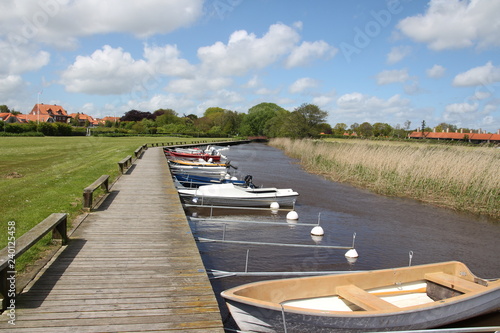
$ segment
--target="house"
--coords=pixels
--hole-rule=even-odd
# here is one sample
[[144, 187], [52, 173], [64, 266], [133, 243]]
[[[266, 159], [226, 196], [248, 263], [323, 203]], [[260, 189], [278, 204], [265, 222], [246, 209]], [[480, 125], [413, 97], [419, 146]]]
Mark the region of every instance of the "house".
[[116, 123], [120, 122], [120, 117], [114, 117], [108, 116], [97, 120], [100, 125], [105, 125], [107, 121], [111, 122], [112, 123]]
[[424, 138], [425, 139], [448, 140], [460, 140], [467, 141], [475, 143], [480, 143], [484, 142], [489, 143], [500, 143], [500, 129], [498, 134], [478, 133], [439, 132], [427, 132], [415, 131], [410, 134], [408, 138], [420, 139]]
[[6, 123], [17, 123], [21, 122], [16, 115], [15, 115], [11, 113], [0, 113], [0, 120], [5, 122]]
[[35, 121], [46, 122], [41, 119], [48, 119], [49, 116], [56, 122], [67, 123], [70, 118], [66, 111], [62, 106], [46, 104], [40, 103], [42, 104], [35, 104], [32, 110], [28, 115], [35, 116], [37, 118], [32, 120]]
[[78, 119], [79, 125], [80, 126], [85, 126], [88, 120], [88, 124], [91, 126], [96, 126], [99, 124], [98, 121], [91, 116], [83, 113], [73, 113], [69, 115], [69, 117], [74, 119]]

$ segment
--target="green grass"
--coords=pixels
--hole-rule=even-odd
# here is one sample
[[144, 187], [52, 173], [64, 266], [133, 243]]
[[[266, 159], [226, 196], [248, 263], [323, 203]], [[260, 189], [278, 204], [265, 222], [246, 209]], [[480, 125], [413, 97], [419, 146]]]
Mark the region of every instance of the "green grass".
[[[140, 145], [147, 143], [165, 143], [181, 141], [185, 142], [202, 141], [198, 138], [128, 137], [1, 137], [0, 145], [0, 248], [7, 246], [7, 222], [15, 221], [16, 239], [52, 213], [69, 213], [70, 220], [82, 213], [82, 197], [83, 189], [104, 174], [110, 174], [111, 182], [119, 176], [118, 161], [133, 153]], [[35, 249], [22, 256], [16, 263], [20, 264], [18, 270], [34, 260], [50, 243], [50, 237], [47, 236], [36, 245]], [[218, 139], [206, 139], [212, 143]]]

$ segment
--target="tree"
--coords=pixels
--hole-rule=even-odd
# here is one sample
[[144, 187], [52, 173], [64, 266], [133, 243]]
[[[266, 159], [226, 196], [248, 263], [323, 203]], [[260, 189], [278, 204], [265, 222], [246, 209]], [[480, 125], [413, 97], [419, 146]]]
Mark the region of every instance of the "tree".
[[382, 136], [384, 137], [388, 137], [392, 131], [393, 129], [390, 125], [386, 123], [382, 123], [378, 122], [378, 123], [373, 124], [373, 135], [376, 137]]
[[366, 122], [365, 122], [360, 125], [359, 124], [358, 131], [359, 132], [358, 134], [364, 137], [369, 137], [373, 136], [373, 127], [370, 123]]
[[7, 105], [0, 105], [0, 113], [9, 113], [11, 112]]
[[140, 121], [143, 119], [153, 119], [154, 121], [155, 116], [149, 112], [145, 112], [136, 110], [129, 110], [131, 111], [126, 112], [124, 116], [120, 118], [120, 121], [124, 122], [125, 121]]
[[360, 125], [358, 123], [354, 123], [350, 125], [350, 130], [351, 134], [354, 133], [358, 134]]
[[244, 135], [257, 136], [270, 136], [268, 132], [272, 131], [271, 127], [271, 120], [278, 115], [279, 111], [287, 111], [279, 106], [273, 103], [261, 103], [254, 106], [248, 110], [248, 114], [243, 118], [241, 126], [241, 130]]
[[411, 125], [411, 121], [410, 120], [406, 120], [404, 124], [405, 127], [403, 127], [407, 130], [409, 130]]
[[347, 129], [347, 125], [344, 123], [338, 123], [334, 126], [333, 130], [333, 134], [339, 136], [343, 135], [346, 131]]
[[442, 122], [444, 123], [440, 123], [437, 127], [436, 125], [436, 132], [447, 132], [445, 131], [453, 132], [457, 131], [457, 127], [458, 126], [449, 124]]
[[328, 112], [322, 110], [317, 106], [313, 104], [304, 104], [294, 110], [289, 118], [290, 124], [289, 122], [290, 128], [294, 128], [298, 137], [315, 137], [319, 135], [320, 131], [319, 125], [326, 122], [326, 119], [328, 115]]
[[167, 124], [174, 123], [178, 123], [180, 122], [180, 118], [178, 116], [177, 112], [171, 109], [159, 109], [154, 112], [153, 115], [155, 115], [155, 119], [157, 124], [157, 126], [163, 126]]

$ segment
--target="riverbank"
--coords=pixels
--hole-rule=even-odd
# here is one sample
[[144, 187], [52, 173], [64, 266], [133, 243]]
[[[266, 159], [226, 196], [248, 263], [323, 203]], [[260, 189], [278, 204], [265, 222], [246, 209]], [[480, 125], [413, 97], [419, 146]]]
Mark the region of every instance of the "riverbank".
[[500, 219], [500, 156], [500, 150], [494, 148], [455, 146], [445, 146], [428, 144], [361, 140], [316, 141], [307, 139], [295, 140], [283, 138], [270, 140], [269, 145], [281, 149], [289, 156], [299, 159], [303, 168], [309, 172], [321, 175], [333, 181], [349, 183], [355, 186], [365, 188], [379, 194], [417, 199], [424, 202], [465, 212], [488, 216], [496, 220]]

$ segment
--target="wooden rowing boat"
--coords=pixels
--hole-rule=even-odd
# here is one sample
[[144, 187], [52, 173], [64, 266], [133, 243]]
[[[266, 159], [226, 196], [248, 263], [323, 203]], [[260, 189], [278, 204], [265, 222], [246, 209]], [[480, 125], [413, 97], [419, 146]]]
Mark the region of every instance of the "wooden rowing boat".
[[221, 292], [233, 317], [241, 330], [252, 332], [301, 332], [305, 331], [352, 332], [421, 329], [437, 327], [483, 314], [500, 310], [500, 280], [490, 281], [476, 277], [463, 263], [455, 261], [399, 268], [334, 275], [283, 279], [257, 282], [243, 285]]

